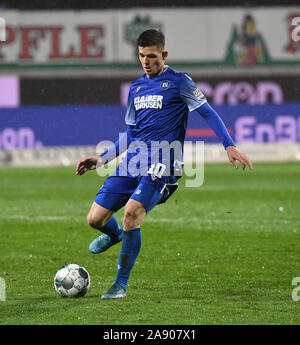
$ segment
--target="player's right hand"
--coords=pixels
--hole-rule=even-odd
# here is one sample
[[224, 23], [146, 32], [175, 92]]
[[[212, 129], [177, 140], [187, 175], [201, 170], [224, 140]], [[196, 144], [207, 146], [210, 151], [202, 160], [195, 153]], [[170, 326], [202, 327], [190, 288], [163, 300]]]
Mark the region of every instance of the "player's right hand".
[[248, 157], [237, 149], [235, 146], [228, 146], [226, 149], [227, 154], [230, 162], [234, 165], [237, 170], [239, 166], [238, 163], [239, 162], [240, 162], [242, 166], [243, 170], [245, 170], [247, 164], [252, 171], [253, 168], [252, 163]]
[[97, 163], [102, 161], [101, 157], [95, 156], [89, 156], [84, 158], [79, 161], [76, 167], [76, 175], [83, 175], [86, 171], [96, 169], [97, 165]]

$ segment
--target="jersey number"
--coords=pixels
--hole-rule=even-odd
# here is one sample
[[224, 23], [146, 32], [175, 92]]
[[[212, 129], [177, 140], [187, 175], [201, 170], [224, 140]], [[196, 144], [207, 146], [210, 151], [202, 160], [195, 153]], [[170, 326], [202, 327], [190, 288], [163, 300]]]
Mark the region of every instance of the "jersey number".
[[163, 174], [166, 169], [166, 165], [161, 163], [155, 163], [157, 164], [152, 164], [150, 168], [147, 172], [149, 174], [156, 177], [161, 178]]

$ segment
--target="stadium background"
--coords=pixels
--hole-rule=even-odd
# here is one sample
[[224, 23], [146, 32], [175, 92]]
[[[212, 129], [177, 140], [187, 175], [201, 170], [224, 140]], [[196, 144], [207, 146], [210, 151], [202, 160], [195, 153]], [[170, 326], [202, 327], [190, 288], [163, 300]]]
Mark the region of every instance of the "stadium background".
[[[292, 20], [300, 15], [299, 1], [230, 1], [230, 6], [224, 6], [222, 1], [178, 1], [107, 1], [0, 1], [0, 17], [5, 18], [7, 27], [7, 42], [0, 45], [0, 324], [95, 324], [99, 325], [160, 324], [300, 324], [298, 298], [292, 299], [293, 279], [300, 276], [299, 220], [300, 62], [300, 43], [292, 40]], [[133, 41], [139, 32], [152, 26], [161, 28], [166, 34], [169, 66], [190, 74], [222, 117], [239, 148], [254, 161], [254, 171], [235, 171], [228, 162], [224, 149], [202, 119], [195, 114], [190, 114], [186, 141], [205, 140], [205, 162], [225, 162], [220, 164], [205, 164], [205, 184], [199, 188], [186, 188], [182, 179], [176, 196], [167, 203], [152, 210], [143, 223], [143, 246], [129, 282], [128, 298], [118, 303], [99, 304], [99, 295], [107, 290], [114, 278], [119, 246], [114, 246], [103, 256], [96, 258], [88, 252], [88, 246], [98, 233], [86, 224], [86, 214], [103, 179], [92, 173], [79, 177], [74, 174], [74, 164], [86, 154], [93, 154], [99, 140], [115, 140], [124, 128], [125, 101], [129, 83], [142, 74], [136, 59]], [[83, 300], [61, 299], [53, 289], [53, 278], [59, 267], [72, 262], [86, 266], [91, 276], [91, 290]], [[121, 225], [122, 211], [115, 214]], [[3, 294], [3, 280], [6, 285], [6, 301]], [[256, 36], [249, 35], [254, 23]]]
[[[300, 155], [296, 146], [300, 139], [299, 97], [300, 43], [292, 41], [292, 19], [300, 15], [300, 9], [292, 0], [283, 7], [278, 7], [279, 2], [274, 1], [272, 6], [264, 7], [264, 2], [230, 2], [231, 6], [221, 6], [221, 1], [202, 2], [202, 7], [195, 1], [186, 2], [183, 7], [180, 1], [147, 3], [105, 2], [64, 2], [62, 8], [59, 2], [35, 2], [1, 1], [1, 12], [6, 21], [6, 42], [0, 45], [0, 110], [1, 114], [0, 133], [0, 159], [2, 164], [58, 164], [62, 162], [74, 163], [83, 152], [58, 150], [58, 148], [86, 147], [88, 152], [102, 140], [116, 140], [125, 127], [123, 120], [129, 84], [142, 73], [136, 58], [135, 39], [138, 33], [149, 27], [159, 27], [167, 34], [168, 63], [171, 67], [189, 73], [224, 120], [236, 143], [256, 160], [265, 159], [274, 160], [299, 159]], [[198, 115], [190, 114], [186, 141], [204, 140], [206, 144], [219, 142]], [[214, 156], [208, 155], [207, 159], [226, 160], [223, 150], [217, 144]], [[289, 144], [291, 154], [284, 158], [278, 148], [283, 144]], [[20, 148], [40, 150], [39, 158], [30, 150], [20, 158]], [[252, 145], [257, 143], [266, 150], [266, 155]], [[51, 148], [56, 147], [55, 160], [51, 160]], [[47, 158], [42, 161], [43, 154]]]

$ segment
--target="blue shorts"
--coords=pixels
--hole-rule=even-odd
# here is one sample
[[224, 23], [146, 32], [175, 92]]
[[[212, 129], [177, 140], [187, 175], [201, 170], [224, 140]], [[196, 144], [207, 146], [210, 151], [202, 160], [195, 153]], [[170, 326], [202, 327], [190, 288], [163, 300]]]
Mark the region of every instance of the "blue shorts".
[[145, 176], [132, 177], [124, 176], [112, 176], [108, 177], [98, 193], [94, 201], [101, 206], [112, 211], [116, 212], [126, 204], [129, 199], [133, 199], [142, 203], [147, 213], [156, 205], [165, 202], [177, 188], [178, 186], [176, 182], [177, 177], [173, 176], [165, 176], [152, 180], [152, 178], [149, 174]]

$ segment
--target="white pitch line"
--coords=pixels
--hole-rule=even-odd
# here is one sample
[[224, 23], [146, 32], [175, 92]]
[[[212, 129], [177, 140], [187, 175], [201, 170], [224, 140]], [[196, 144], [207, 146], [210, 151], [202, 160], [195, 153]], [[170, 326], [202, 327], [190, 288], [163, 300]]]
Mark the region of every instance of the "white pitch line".
[[65, 220], [72, 220], [79, 221], [84, 220], [84, 217], [81, 218], [77, 217], [58, 216], [37, 216], [19, 215], [0, 215], [0, 219], [8, 219], [27, 220], [33, 221], [38, 220], [54, 221]]
[[[176, 224], [191, 223], [216, 223], [220, 224], [231, 223], [243, 223], [238, 219], [213, 219], [197, 217], [190, 217], [184, 218], [180, 217], [176, 218], [167, 218], [157, 217], [157, 218], [146, 216], [143, 223], [172, 223]], [[10, 219], [34, 221], [56, 221], [85, 222], [85, 216], [81, 217], [65, 216], [46, 216], [44, 215], [40, 216], [18, 215], [0, 215], [0, 219]], [[246, 224], [255, 224], [259, 223], [270, 224], [274, 223], [275, 219], [260, 219], [259, 221], [247, 220]], [[276, 223], [289, 224], [300, 224], [300, 220], [276, 219]]]

